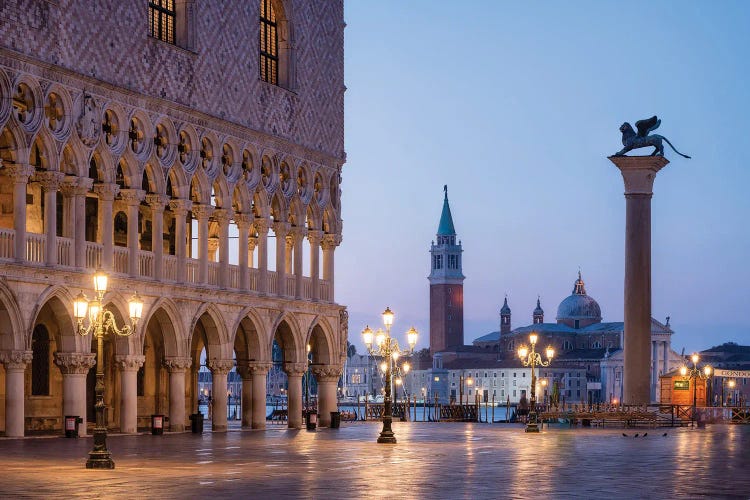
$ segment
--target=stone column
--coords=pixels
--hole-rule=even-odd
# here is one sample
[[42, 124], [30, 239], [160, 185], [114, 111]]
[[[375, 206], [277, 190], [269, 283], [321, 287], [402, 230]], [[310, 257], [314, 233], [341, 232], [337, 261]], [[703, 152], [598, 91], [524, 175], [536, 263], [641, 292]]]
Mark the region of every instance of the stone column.
[[86, 214], [86, 195], [91, 190], [93, 183], [93, 179], [87, 178], [77, 178], [76, 186], [70, 190], [73, 196], [73, 205], [72, 203], [73, 215], [71, 218], [73, 222], [73, 252], [75, 256], [71, 263], [81, 269], [86, 267], [86, 229], [87, 225]]
[[0, 353], [0, 362], [5, 366], [5, 380], [6, 384], [5, 391], [5, 435], [8, 437], [20, 437], [24, 436], [25, 426], [25, 395], [24, 374], [27, 364], [32, 361], [32, 352], [28, 351], [8, 351]]
[[44, 213], [44, 226], [46, 238], [45, 243], [45, 262], [47, 266], [56, 266], [58, 262], [57, 255], [57, 193], [64, 177], [64, 173], [58, 172], [47, 171], [34, 174], [34, 178], [39, 181], [44, 191], [45, 202]]
[[169, 201], [168, 195], [154, 194], [148, 194], [145, 198], [151, 209], [152, 227], [152, 251], [154, 258], [154, 279], [158, 281], [162, 280], [163, 276], [163, 224], [164, 210], [166, 205]]
[[170, 210], [173, 212], [175, 220], [175, 255], [177, 260], [176, 281], [183, 284], [186, 280], [186, 219], [188, 211], [192, 208], [192, 201], [181, 199], [177, 199], [169, 201]]
[[655, 403], [656, 399], [656, 395], [658, 379], [658, 345], [657, 341], [652, 341], [651, 344], [652, 351], [651, 376], [651, 386], [650, 391], [651, 397], [650, 401]]
[[186, 411], [185, 376], [186, 371], [190, 368], [192, 362], [190, 358], [175, 358], [166, 358], [164, 364], [169, 372], [169, 406], [170, 430], [174, 432], [180, 432], [185, 430], [186, 422]]
[[284, 363], [284, 370], [288, 378], [288, 427], [298, 429], [302, 427], [303, 396], [302, 391], [302, 377], [307, 367], [307, 363]]
[[111, 271], [113, 268], [114, 244], [113, 211], [113, 202], [115, 197], [119, 191], [119, 185], [110, 183], [94, 184], [94, 192], [97, 193], [99, 199], [98, 208], [98, 231], [101, 239], [102, 249], [101, 264], [104, 270]]
[[[239, 281], [239, 289], [243, 291], [250, 291], [249, 274], [249, 270], [248, 259], [250, 256], [249, 252], [245, 250], [249, 240], [249, 231], [252, 224], [252, 215], [239, 213], [234, 215], [234, 219], [238, 227], [239, 234], [238, 239], [239, 243], [238, 247]], [[243, 391], [244, 389], [244, 381], [243, 383]], [[243, 401], [243, 409], [244, 407], [244, 399]]]
[[280, 298], [286, 296], [286, 237], [290, 228], [290, 224], [287, 222], [274, 222], [273, 228], [276, 239], [276, 267], [277, 289], [277, 294]]
[[242, 380], [241, 403], [241, 426], [244, 428], [250, 428], [252, 425], [252, 410], [253, 406], [252, 397], [252, 373], [248, 361], [238, 362], [237, 365], [237, 370], [240, 375]]
[[291, 233], [294, 250], [294, 265], [295, 287], [295, 298], [299, 300], [302, 298], [303, 292], [303, 244], [306, 231], [305, 229], [300, 227], [301, 228], [294, 228]]
[[634, 157], [622, 156], [612, 156], [608, 158], [619, 168], [624, 179], [626, 203], [625, 261], [624, 308], [624, 385], [623, 399], [625, 404], [648, 404], [650, 400], [650, 377], [649, 373], [651, 330], [651, 205], [653, 183], [658, 171], [669, 163], [667, 159], [661, 156]]
[[77, 186], [77, 176], [66, 175], [60, 185], [60, 191], [63, 196], [63, 202], [62, 206], [63, 210], [63, 219], [62, 236], [66, 238], [73, 238], [76, 219], [76, 208], [74, 196], [74, 192]]
[[310, 230], [308, 233], [308, 239], [310, 243], [310, 256], [311, 274], [312, 300], [317, 302], [320, 298], [320, 293], [319, 289], [320, 285], [319, 273], [320, 263], [319, 265], [320, 244], [322, 240], [323, 232], [318, 230]]
[[209, 205], [194, 205], [192, 209], [193, 215], [198, 219], [198, 243], [199, 265], [199, 271], [198, 282], [203, 285], [208, 284], [208, 240], [209, 236], [208, 225], [209, 219], [215, 208]]
[[266, 425], [266, 387], [267, 375], [272, 366], [271, 363], [257, 362], [252, 362], [248, 364], [252, 379], [252, 429], [265, 429]]
[[115, 362], [120, 372], [120, 432], [125, 433], [137, 433], [138, 400], [137, 391], [137, 375], [138, 371], [143, 365], [145, 361], [145, 356], [141, 355], [116, 355]]
[[214, 359], [207, 362], [208, 367], [212, 371], [213, 399], [213, 409], [212, 430], [215, 432], [225, 432], [227, 429], [227, 376], [233, 365], [233, 360], [226, 360]]
[[341, 366], [331, 365], [319, 365], [313, 367], [312, 371], [316, 378], [318, 385], [318, 403], [319, 425], [323, 427], [330, 427], [331, 419], [331, 412], [337, 411], [338, 407], [337, 394], [337, 387], [342, 371]]
[[122, 189], [120, 192], [121, 199], [127, 204], [127, 217], [128, 221], [127, 230], [128, 258], [128, 272], [131, 277], [137, 277], [140, 275], [139, 264], [140, 259], [139, 256], [140, 249], [139, 240], [139, 229], [138, 225], [139, 219], [139, 207], [145, 196], [145, 191], [136, 189]]
[[29, 177], [34, 173], [34, 168], [28, 165], [20, 164], [15, 164], [11, 165], [5, 165], [3, 169], [13, 182], [13, 225], [15, 234], [14, 237], [14, 257], [17, 262], [24, 262], [26, 259], [26, 218], [27, 220], [26, 201], [27, 188]]
[[69, 415], [77, 415], [82, 418], [83, 422], [79, 426], [79, 435], [86, 435], [87, 397], [87, 390], [86, 383], [88, 371], [96, 365], [95, 353], [56, 352], [54, 355], [56, 365], [60, 368], [63, 378], [63, 401], [62, 416]]
[[662, 374], [666, 374], [668, 372], [669, 352], [669, 345], [667, 341], [663, 341], [663, 349], [664, 357], [662, 361]]
[[214, 211], [214, 216], [219, 225], [219, 286], [223, 289], [229, 288], [229, 224], [233, 214], [231, 210], [225, 209], [218, 209]]
[[269, 228], [268, 225], [268, 220], [263, 218], [255, 218], [254, 223], [255, 228], [258, 235], [258, 292], [262, 295], [268, 294], [268, 253], [267, 240]]
[[334, 287], [334, 252], [336, 248], [341, 242], [341, 236], [334, 234], [325, 234], [322, 241], [323, 257], [323, 279], [329, 282], [329, 302], [335, 302]]

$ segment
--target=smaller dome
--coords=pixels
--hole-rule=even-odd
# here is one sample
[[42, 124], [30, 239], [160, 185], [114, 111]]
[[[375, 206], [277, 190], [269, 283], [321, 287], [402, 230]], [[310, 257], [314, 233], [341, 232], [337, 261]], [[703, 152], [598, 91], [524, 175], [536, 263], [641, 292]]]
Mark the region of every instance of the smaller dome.
[[601, 321], [601, 312], [599, 304], [591, 297], [587, 295], [580, 271], [578, 277], [574, 285], [573, 293], [562, 301], [559, 306], [557, 312], [557, 321], [572, 320], [592, 320], [596, 322]]
[[511, 310], [508, 305], [507, 297], [505, 297], [504, 302], [504, 304], [501, 309], [500, 312], [501, 315], [509, 315], [511, 314]]

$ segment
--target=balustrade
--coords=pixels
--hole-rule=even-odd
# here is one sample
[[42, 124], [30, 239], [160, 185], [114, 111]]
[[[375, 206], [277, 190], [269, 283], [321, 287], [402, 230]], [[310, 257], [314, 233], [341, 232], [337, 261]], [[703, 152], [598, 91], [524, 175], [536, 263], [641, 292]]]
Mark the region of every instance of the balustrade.
[[173, 255], [163, 255], [163, 277], [165, 281], [171, 281], [173, 282], [177, 280], [177, 257]]
[[152, 278], [154, 277], [154, 254], [149, 251], [139, 251], [139, 270], [140, 276]]
[[94, 242], [87, 241], [85, 245], [85, 264], [87, 268], [92, 269], [97, 269], [101, 267], [101, 259], [103, 247], [102, 245]]
[[113, 253], [113, 267], [114, 272], [119, 273], [128, 273], [128, 248], [126, 247], [115, 246]]
[[208, 285], [218, 286], [219, 282], [220, 267], [220, 263], [216, 262], [208, 262]]
[[56, 238], [57, 246], [57, 264], [64, 266], [70, 266], [75, 264], [74, 260], [74, 256], [71, 255], [71, 249], [73, 246], [73, 240], [70, 238], [58, 237]]
[[0, 258], [6, 259], [10, 259], [14, 258], [14, 240], [15, 231], [12, 229], [8, 229], [2, 228], [0, 231]]
[[34, 263], [45, 263], [45, 243], [46, 239], [45, 235], [33, 233], [27, 233], [26, 236], [27, 250], [26, 261]]

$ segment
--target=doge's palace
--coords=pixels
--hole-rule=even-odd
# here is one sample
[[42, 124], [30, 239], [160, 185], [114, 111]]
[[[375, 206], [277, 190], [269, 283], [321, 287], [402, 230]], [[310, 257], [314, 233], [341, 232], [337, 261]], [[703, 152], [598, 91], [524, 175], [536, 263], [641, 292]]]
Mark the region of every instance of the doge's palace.
[[182, 431], [196, 408], [201, 351], [213, 376], [213, 429], [227, 429], [227, 374], [235, 365], [242, 378], [242, 425], [258, 429], [265, 426], [266, 376], [272, 365], [272, 345], [275, 340], [283, 353], [282, 367], [289, 379], [289, 427], [302, 426], [301, 378], [308, 365], [308, 344], [319, 389], [320, 424], [326, 426], [336, 405], [336, 386], [346, 354], [347, 312], [334, 297], [334, 256], [341, 239], [340, 183], [344, 156], [343, 0], [165, 0], [110, 2], [87, 0], [7, 0], [0, 3], [0, 345], [0, 430], [8, 436], [62, 430], [64, 415], [77, 415], [93, 418], [95, 348], [92, 336], [78, 336], [72, 300], [82, 291], [91, 298], [93, 271], [103, 268], [111, 283], [103, 304], [121, 323], [128, 320], [127, 299], [137, 290], [144, 303], [142, 316], [132, 337], [105, 336], [104, 359], [108, 427], [128, 434], [149, 425], [151, 413], [168, 415], [171, 430]]

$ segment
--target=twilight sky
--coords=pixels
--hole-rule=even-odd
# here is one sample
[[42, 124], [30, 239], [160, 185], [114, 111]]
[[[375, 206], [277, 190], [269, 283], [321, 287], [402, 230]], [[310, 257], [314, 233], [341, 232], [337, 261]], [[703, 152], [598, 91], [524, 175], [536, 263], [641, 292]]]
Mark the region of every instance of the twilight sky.
[[750, 5], [746, 2], [628, 2], [533, 2], [415, 0], [346, 1], [346, 163], [343, 176], [344, 241], [336, 254], [336, 300], [350, 308], [350, 338], [363, 351], [360, 332], [365, 325], [382, 326], [379, 314], [388, 304], [396, 314], [393, 333], [401, 341], [412, 324], [421, 332], [420, 347], [427, 346], [429, 335], [429, 248], [437, 229], [442, 203], [442, 185], [447, 184], [456, 231], [463, 243], [465, 343], [498, 328], [501, 303], [507, 293], [514, 327], [529, 324], [538, 293], [548, 321], [554, 322], [558, 303], [571, 293], [579, 266], [589, 294], [599, 302], [605, 321], [623, 321], [623, 295], [625, 202], [621, 175], [606, 157], [621, 149], [619, 125], [656, 114], [663, 120], [659, 131], [692, 160], [683, 159], [667, 148], [666, 155], [672, 163], [657, 175], [652, 203], [652, 313], [656, 319], [672, 318], [674, 350], [690, 352], [728, 341], [750, 344], [750, 195], [750, 165], [742, 159], [748, 138], [750, 57]]

